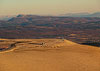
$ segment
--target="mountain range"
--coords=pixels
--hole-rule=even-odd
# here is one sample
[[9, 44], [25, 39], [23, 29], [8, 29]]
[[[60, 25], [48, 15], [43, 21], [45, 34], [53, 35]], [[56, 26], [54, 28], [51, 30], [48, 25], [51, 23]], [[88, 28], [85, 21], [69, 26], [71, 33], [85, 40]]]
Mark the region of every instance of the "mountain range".
[[61, 15], [61, 16], [70, 17], [100, 17], [100, 12], [97, 12], [93, 13], [89, 14], [91, 13], [70, 13]]
[[0, 16], [0, 20], [2, 20], [6, 21], [16, 16], [14, 15], [9, 16], [11, 15], [7, 16]]
[[[67, 13], [67, 14], [63, 14], [57, 17], [100, 17], [100, 12], [96, 12], [91, 14], [86, 12], [85, 13]], [[6, 20], [12, 19], [13, 17], [16, 17], [16, 15], [11, 15], [11, 16], [0, 16], [0, 20], [3, 20], [6, 21]], [[21, 15], [20, 13], [17, 17], [22, 17], [22, 16], [25, 17], [25, 15]], [[27, 16], [31, 16], [31, 15], [27, 15]], [[36, 16], [35, 14], [34, 16]], [[33, 16], [33, 15], [32, 15]]]

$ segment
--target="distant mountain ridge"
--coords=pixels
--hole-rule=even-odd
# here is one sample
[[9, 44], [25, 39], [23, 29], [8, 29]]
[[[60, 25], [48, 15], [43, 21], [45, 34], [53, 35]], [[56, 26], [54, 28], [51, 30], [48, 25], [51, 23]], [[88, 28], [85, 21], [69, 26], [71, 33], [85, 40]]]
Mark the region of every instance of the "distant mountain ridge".
[[96, 12], [91, 14], [89, 13], [70, 13], [61, 15], [61, 16], [68, 17], [100, 17], [100, 12]]
[[15, 15], [13, 16], [0, 16], [0, 20], [2, 20], [6, 21], [14, 17], [15, 17]]
[[[45, 17], [99, 17], [100, 19], [100, 12], [96, 12], [91, 14], [86, 12], [84, 13], [71, 13], [65, 14], [58, 16], [44, 16]], [[11, 20], [17, 18], [27, 18], [25, 17], [29, 18], [28, 17], [34, 18], [39, 17], [37, 18], [42, 17], [43, 17], [43, 16], [35, 15], [30, 15], [18, 14], [20, 15], [15, 16], [17, 15], [9, 16], [0, 16], [0, 20], [6, 20], [4, 21]]]

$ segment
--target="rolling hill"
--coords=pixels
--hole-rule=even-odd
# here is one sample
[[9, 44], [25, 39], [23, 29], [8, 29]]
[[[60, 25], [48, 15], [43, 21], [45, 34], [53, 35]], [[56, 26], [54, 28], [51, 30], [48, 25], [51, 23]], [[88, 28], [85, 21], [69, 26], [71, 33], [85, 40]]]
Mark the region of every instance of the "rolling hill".
[[[2, 43], [6, 43], [9, 42], [9, 44], [13, 44], [16, 43], [15, 47], [9, 50], [3, 51], [5, 52], [0, 52], [0, 71], [32, 71], [100, 71], [100, 49], [96, 47], [84, 45], [82, 45], [63, 39], [2, 39]], [[1, 43], [0, 46], [2, 45]], [[44, 44], [41, 44], [42, 43]]]

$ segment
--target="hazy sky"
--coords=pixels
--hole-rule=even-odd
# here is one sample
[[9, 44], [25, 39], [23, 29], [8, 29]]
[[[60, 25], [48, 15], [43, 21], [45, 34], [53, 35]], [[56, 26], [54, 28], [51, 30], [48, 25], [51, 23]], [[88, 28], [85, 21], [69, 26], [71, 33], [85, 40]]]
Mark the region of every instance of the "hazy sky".
[[90, 13], [94, 12], [98, 12], [99, 11], [100, 13], [100, 0], [0, 0], [0, 15], [8, 15], [23, 14], [32, 14], [47, 15], [56, 15], [69, 13], [73, 13], [86, 12], [90, 12]]

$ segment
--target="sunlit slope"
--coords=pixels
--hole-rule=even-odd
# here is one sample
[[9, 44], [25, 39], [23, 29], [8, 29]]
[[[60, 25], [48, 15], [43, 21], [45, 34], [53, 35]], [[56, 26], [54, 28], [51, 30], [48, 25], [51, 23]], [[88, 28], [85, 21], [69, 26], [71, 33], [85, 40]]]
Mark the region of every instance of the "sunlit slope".
[[100, 71], [100, 50], [99, 48], [90, 46], [77, 44], [73, 42], [63, 39], [17, 39], [15, 40], [7, 40], [4, 42], [11, 42], [11, 44], [12, 44], [16, 43], [14, 48], [10, 49], [11, 50], [4, 51], [1, 53], [0, 54], [0, 71]]
[[[78, 45], [76, 43], [63, 39], [8, 39], [10, 40], [5, 39], [1, 39], [0, 41], [2, 41], [0, 44], [2, 49], [3, 46], [4, 48], [4, 45], [8, 45], [9, 46], [7, 47], [12, 49], [9, 49], [6, 50], [8, 52], [9, 51], [13, 51], [11, 50], [15, 51], [19, 51], [22, 50], [20, 51], [25, 50], [23, 51], [28, 50], [36, 49], [43, 50], [47, 49], [46, 50], [48, 49], [52, 50], [53, 49], [59, 49], [66, 48], [66, 46]], [[1, 52], [5, 52], [5, 50], [4, 51]], [[7, 46], [5, 46], [6, 48]]]

